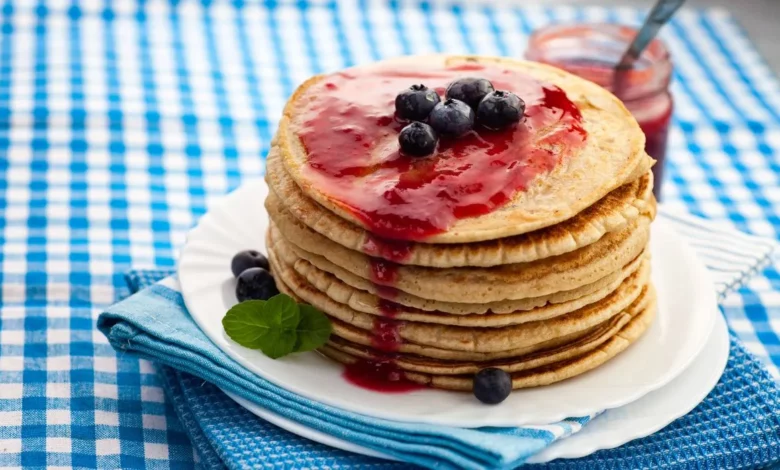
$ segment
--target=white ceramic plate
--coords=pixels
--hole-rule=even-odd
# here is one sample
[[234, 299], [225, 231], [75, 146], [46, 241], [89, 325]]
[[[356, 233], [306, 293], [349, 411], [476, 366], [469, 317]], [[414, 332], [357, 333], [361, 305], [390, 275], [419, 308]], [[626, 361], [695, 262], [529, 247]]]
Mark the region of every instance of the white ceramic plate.
[[[688, 413], [704, 399], [718, 382], [725, 368], [729, 354], [729, 342], [727, 326], [724, 318], [716, 311], [717, 318], [707, 344], [691, 365], [679, 376], [663, 387], [625, 406], [607, 411], [595, 419], [576, 434], [561, 440], [529, 459], [528, 463], [543, 463], [559, 458], [579, 458], [600, 450], [615, 448], [632, 440], [647, 436], [661, 429], [676, 419]], [[254, 414], [280, 427], [298, 435], [335, 448], [370, 456], [394, 460], [389, 456], [312, 429], [278, 415], [232, 394], [224, 392], [239, 404]]]
[[670, 382], [689, 365], [704, 345], [713, 325], [716, 300], [709, 274], [690, 247], [660, 219], [653, 224], [651, 247], [653, 279], [658, 292], [658, 316], [643, 337], [621, 354], [593, 371], [563, 382], [544, 387], [517, 391], [499, 406], [485, 406], [468, 394], [429, 389], [400, 394], [377, 393], [354, 386], [341, 378], [342, 366], [314, 352], [292, 355], [275, 361], [265, 356], [260, 351], [247, 349], [230, 340], [224, 333], [221, 322], [225, 312], [236, 302], [230, 260], [237, 251], [250, 248], [264, 250], [264, 236], [268, 222], [263, 205], [267, 189], [264, 183], [257, 181], [243, 186], [215, 203], [190, 233], [181, 254], [178, 273], [184, 299], [191, 315], [207, 336], [226, 353], [248, 369], [283, 388], [311, 399], [347, 410], [390, 420], [448, 425], [461, 427], [506, 426], [555, 422], [569, 416], [580, 416], [625, 405]]

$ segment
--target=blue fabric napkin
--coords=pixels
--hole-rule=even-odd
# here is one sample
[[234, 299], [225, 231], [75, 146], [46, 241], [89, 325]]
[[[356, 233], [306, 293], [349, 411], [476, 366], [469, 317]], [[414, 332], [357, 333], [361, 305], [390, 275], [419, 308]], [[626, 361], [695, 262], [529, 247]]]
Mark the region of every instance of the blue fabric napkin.
[[[302, 467], [379, 468], [401, 465], [330, 449], [277, 428], [246, 411], [221, 392], [213, 384], [307, 426], [412, 463], [431, 468], [514, 468], [555, 440], [568, 436], [589, 421], [590, 417], [571, 418], [544, 430], [529, 428], [487, 428], [472, 430], [438, 426], [405, 424], [371, 418], [319, 404], [290, 393], [246, 371], [212, 344], [189, 317], [172, 278], [153, 284], [168, 272], [132, 272], [127, 279], [135, 294], [102, 313], [97, 324], [115, 348], [163, 364], [162, 374], [167, 391], [206, 468], [248, 468], [262, 466]], [[774, 382], [753, 357], [732, 336], [730, 361], [719, 385], [698, 408], [655, 435], [575, 461], [558, 461], [547, 465], [551, 468], [616, 468], [693, 466], [707, 468], [758, 466], [780, 460], [780, 394]], [[737, 286], [749, 271], [768, 258], [771, 246], [730, 233], [719, 232], [690, 218], [670, 218], [683, 233], [705, 248], [701, 253], [709, 266], [720, 273], [719, 291]], [[707, 250], [712, 248], [714, 238], [739, 255], [724, 265], [721, 256], [707, 257]], [[734, 271], [728, 278], [720, 274]]]
[[174, 279], [170, 278], [145, 289], [114, 305], [100, 316], [98, 326], [115, 348], [193, 374], [290, 419], [312, 428], [387, 454], [404, 461], [429, 467], [461, 469], [513, 468], [556, 440], [580, 428], [590, 417], [572, 418], [550, 426], [553, 430], [530, 428], [497, 428], [471, 429], [396, 422], [368, 417], [318, 403], [284, 390], [248, 371], [231, 359], [209, 340], [189, 316]]
[[[530, 465], [524, 468], [553, 470], [690, 468], [707, 469], [736, 468], [762, 468], [780, 461], [780, 407], [774, 382], [732, 334], [729, 363], [720, 382], [706, 400], [688, 415], [675, 421], [661, 431], [615, 449], [600, 451], [587, 457], [573, 460], [559, 460], [543, 465]], [[335, 468], [352, 470], [370, 468], [399, 470], [408, 466], [349, 453], [318, 444], [274, 426], [242, 408], [215, 386], [195, 376], [162, 366], [160, 371], [165, 389], [205, 468], [304, 468], [318, 469]], [[128, 277], [135, 278], [138, 273], [131, 273]]]

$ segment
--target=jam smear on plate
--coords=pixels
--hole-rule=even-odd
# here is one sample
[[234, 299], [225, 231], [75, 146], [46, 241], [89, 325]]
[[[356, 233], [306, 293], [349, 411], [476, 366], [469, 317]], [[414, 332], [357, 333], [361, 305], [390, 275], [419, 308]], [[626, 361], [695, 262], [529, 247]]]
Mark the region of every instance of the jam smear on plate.
[[404, 377], [403, 372], [391, 358], [377, 358], [369, 360], [362, 359], [352, 364], [347, 364], [343, 376], [347, 381], [361, 388], [384, 393], [401, 393], [424, 389], [426, 387], [410, 381]]

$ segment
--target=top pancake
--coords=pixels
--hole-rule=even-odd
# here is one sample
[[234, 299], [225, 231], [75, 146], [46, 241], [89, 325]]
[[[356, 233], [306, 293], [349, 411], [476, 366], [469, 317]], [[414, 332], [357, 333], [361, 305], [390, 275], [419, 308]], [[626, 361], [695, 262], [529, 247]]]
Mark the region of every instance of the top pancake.
[[[431, 243], [461, 243], [491, 240], [525, 233], [553, 225], [570, 218], [602, 198], [613, 190], [645, 173], [648, 160], [643, 151], [644, 136], [635, 120], [618, 99], [601, 87], [555, 68], [539, 64], [502, 58], [446, 56], [404, 57], [364, 67], [416, 68], [436, 65], [443, 67], [467, 64], [487, 64], [507, 70], [519, 71], [540, 82], [561, 88], [582, 113], [582, 126], [588, 133], [584, 145], [576, 149], [549, 172], [536, 175], [529, 183], [526, 190], [515, 193], [507, 203], [486, 214], [457, 220], [443, 232], [431, 235], [420, 241]], [[368, 228], [350, 209], [324, 186], [319, 174], [310, 167], [307, 154], [299, 136], [307, 109], [316, 98], [325, 76], [317, 76], [302, 84], [289, 101], [280, 124], [277, 142], [285, 169], [305, 194], [326, 208], [353, 223]], [[565, 146], [553, 145], [545, 149], [551, 153], [566, 151]], [[381, 185], [367, 185], [362, 191], [382, 191]], [[374, 148], [398, 144], [394, 141], [379, 142]], [[388, 112], [392, 114], [392, 104], [388, 102]], [[464, 72], [465, 77], [479, 72]], [[414, 76], [409, 77], [410, 84], [415, 82]], [[401, 90], [389, 90], [393, 94]], [[426, 201], [410, 201], [422, 204]]]

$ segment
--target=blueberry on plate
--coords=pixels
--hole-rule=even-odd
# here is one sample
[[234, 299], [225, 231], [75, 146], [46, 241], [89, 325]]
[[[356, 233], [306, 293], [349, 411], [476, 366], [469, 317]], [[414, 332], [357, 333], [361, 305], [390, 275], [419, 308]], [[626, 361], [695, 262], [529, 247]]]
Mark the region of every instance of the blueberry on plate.
[[415, 156], [425, 156], [430, 154], [435, 150], [438, 140], [435, 132], [432, 127], [427, 124], [419, 122], [412, 122], [401, 130], [398, 139], [402, 152], [408, 155]]
[[269, 271], [261, 267], [253, 267], [243, 271], [237, 278], [236, 295], [240, 303], [246, 300], [266, 300], [279, 293], [273, 277]]
[[253, 267], [260, 267], [270, 271], [269, 262], [264, 255], [255, 250], [245, 250], [238, 253], [232, 258], [231, 265], [231, 270], [234, 276], [237, 277], [245, 270]]
[[395, 104], [396, 115], [403, 120], [414, 121], [421, 121], [426, 119], [429, 114], [440, 101], [440, 97], [435, 90], [429, 88], [422, 84], [416, 84], [396, 95]]
[[457, 137], [466, 133], [472, 129], [474, 124], [474, 111], [464, 102], [454, 99], [448, 99], [443, 102], [437, 104], [428, 116], [428, 121], [435, 131], [440, 134], [452, 137]]
[[477, 110], [477, 122], [481, 125], [489, 129], [496, 130], [508, 127], [518, 122], [522, 119], [525, 109], [525, 105], [524, 101], [512, 92], [497, 90], [486, 95], [479, 104]]
[[497, 404], [503, 401], [508, 397], [512, 390], [512, 380], [510, 375], [506, 372], [500, 369], [494, 368], [487, 368], [481, 370], [475, 375], [473, 383], [473, 394], [482, 402], [486, 404]]
[[465, 77], [450, 83], [446, 90], [445, 97], [463, 101], [472, 108], [476, 110], [482, 99], [488, 94], [494, 91], [494, 85], [488, 80], [483, 78], [469, 77]]

